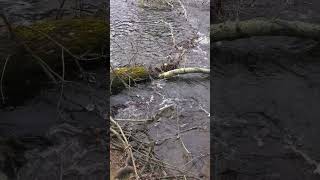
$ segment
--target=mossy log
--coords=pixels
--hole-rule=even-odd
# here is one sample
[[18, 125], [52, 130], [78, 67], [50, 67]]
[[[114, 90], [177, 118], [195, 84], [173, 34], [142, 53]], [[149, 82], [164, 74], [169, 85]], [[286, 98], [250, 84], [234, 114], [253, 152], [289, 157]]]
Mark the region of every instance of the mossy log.
[[111, 87], [111, 93], [114, 94], [119, 92], [127, 87], [129, 87], [133, 85], [138, 82], [145, 81], [149, 80], [152, 73], [148, 69], [143, 66], [134, 66], [130, 67], [124, 67], [112, 69], [111, 72], [110, 80], [111, 84], [110, 89]]
[[[51, 20], [39, 22], [29, 26], [19, 26], [14, 28], [13, 31], [18, 42], [16, 42], [14, 48], [11, 44], [11, 57], [6, 69], [7, 73], [12, 71], [16, 72], [15, 69], [21, 67], [25, 68], [23, 72], [27, 73], [39, 68], [37, 61], [30, 53], [32, 53], [40, 58], [52, 68], [55, 69], [62, 66], [61, 55], [64, 49], [64, 57], [66, 62], [70, 61], [74, 62], [73, 59], [83, 60], [85, 59], [83, 55], [87, 54], [96, 55], [97, 57], [101, 56], [106, 44], [106, 38], [108, 35], [108, 25], [103, 19], [87, 17], [88, 18], [59, 20]], [[1, 71], [4, 63], [1, 63]], [[0, 48], [6, 48], [6, 44], [5, 46]], [[27, 46], [28, 50], [25, 50]], [[6, 77], [10, 79], [10, 76]], [[100, 58], [101, 62], [102, 58]]]
[[242, 38], [248, 38], [254, 36], [289, 36], [313, 39], [319, 42], [320, 38], [320, 25], [318, 24], [307, 23], [299, 21], [289, 21], [277, 19], [273, 20], [261, 19], [252, 19], [250, 20], [241, 21], [235, 22], [227, 22], [216, 24], [211, 25], [210, 29], [211, 41], [214, 42], [226, 40], [234, 40]]
[[[29, 26], [22, 26], [14, 27], [13, 30], [17, 41], [8, 64], [5, 70], [7, 74], [11, 72], [20, 73], [22, 69], [25, 74], [31, 73], [40, 69], [38, 61], [34, 56], [38, 57], [46, 63], [50, 67], [55, 70], [62, 65], [61, 56], [63, 48], [64, 52], [64, 57], [66, 62], [71, 61], [75, 58], [81, 59], [81, 56], [85, 54], [92, 54], [101, 55], [106, 43], [106, 38], [108, 30], [108, 26], [104, 19], [91, 18], [87, 17], [88, 18], [57, 20], [50, 20], [36, 23]], [[11, 76], [6, 76], [9, 80], [15, 74], [10, 74]], [[2, 71], [4, 63], [0, 63]], [[0, 48], [6, 48], [5, 46]], [[30, 55], [32, 51], [33, 55]]]
[[[75, 62], [74, 59], [81, 60], [85, 59], [85, 55], [91, 54], [90, 58], [97, 57], [102, 55], [103, 49], [106, 45], [106, 38], [108, 35], [108, 26], [104, 19], [92, 18], [87, 17], [87, 18], [76, 19], [56, 20], [46, 21], [37, 23], [30, 26], [19, 26], [14, 29], [14, 32], [18, 40], [20, 40], [26, 47], [29, 50], [26, 53], [24, 48], [23, 53], [30, 56], [31, 51], [35, 54], [31, 56], [32, 62], [36, 61], [34, 55], [40, 58], [52, 68], [55, 70], [62, 65], [61, 56], [63, 50], [66, 63], [71, 62]], [[27, 64], [29, 62], [25, 61], [23, 63]], [[99, 61], [103, 61], [101, 57]], [[33, 67], [36, 63], [32, 63]]]
[[[100, 53], [102, 48], [106, 42], [106, 40], [108, 29], [108, 25], [105, 20], [96, 18], [87, 17], [87, 18], [76, 19], [56, 20], [50, 20], [37, 23], [30, 26], [19, 26], [14, 29], [14, 32], [19, 39], [27, 44], [31, 49], [37, 53], [44, 53], [44, 55], [48, 56], [61, 55], [61, 45], [65, 47], [69, 51], [75, 55], [79, 55], [84, 54], [87, 52], [91, 52]], [[60, 45], [56, 44], [59, 43]]]
[[126, 88], [136, 84], [137, 83], [143, 81], [147, 81], [151, 79], [158, 79], [156, 78], [164, 79], [173, 77], [180, 74], [195, 73], [211, 74], [210, 73], [210, 69], [194, 67], [182, 68], [175, 69], [169, 70], [165, 72], [158, 72], [152, 68], [146, 68], [143, 66], [130, 66], [128, 67], [124, 67], [118, 68], [111, 70], [111, 87], [110, 85], [111, 90], [111, 94], [115, 94]]
[[[48, 80], [47, 73], [44, 73], [43, 64], [62, 77], [62, 63], [64, 61], [65, 75], [79, 73], [79, 63], [83, 62], [83, 65], [88, 65], [86, 59], [96, 59], [92, 61], [101, 66], [105, 63], [102, 57], [103, 51], [107, 44], [107, 39], [109, 30], [108, 23], [103, 19], [95, 17], [85, 17], [85, 18], [54, 20], [48, 20], [36, 23], [29, 26], [21, 26], [13, 27], [12, 29], [15, 39], [10, 41], [4, 38], [1, 41], [0, 49], [6, 49], [6, 53], [1, 53], [0, 65], [0, 72], [4, 72], [3, 82], [2, 83], [5, 96], [10, 96], [20, 95], [24, 93], [29, 94], [33, 93], [28, 91], [24, 87], [37, 86], [41, 84], [40, 80]], [[11, 54], [9, 60], [5, 64], [7, 54]], [[63, 50], [64, 58], [62, 62], [62, 50]], [[32, 91], [38, 87], [31, 87]], [[42, 66], [40, 62], [42, 60]]]

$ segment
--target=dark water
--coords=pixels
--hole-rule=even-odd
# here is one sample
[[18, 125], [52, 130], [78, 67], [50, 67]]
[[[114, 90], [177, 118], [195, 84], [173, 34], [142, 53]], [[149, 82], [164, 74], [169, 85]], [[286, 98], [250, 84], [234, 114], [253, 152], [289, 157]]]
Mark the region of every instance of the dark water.
[[[212, 98], [212, 114], [214, 120], [211, 124], [211, 136], [213, 148], [212, 156], [214, 164], [211, 165], [215, 171], [213, 175], [214, 179], [229, 180], [254, 180], [258, 179], [269, 180], [300, 180], [305, 179], [312, 180], [319, 179], [319, 161], [320, 147], [318, 141], [320, 124], [319, 123], [319, 91], [320, 87], [319, 80], [320, 72], [319, 55], [319, 43], [311, 40], [285, 37], [253, 37], [246, 39], [213, 43], [211, 48], [213, 77], [211, 83], [213, 87]], [[259, 18], [274, 18], [315, 23], [319, 23], [319, 1], [315, 0], [297, 1], [293, 0], [283, 1], [266, 0], [246, 1], [240, 1], [236, 2], [223, 0], [224, 14], [223, 19], [213, 18], [216, 22], [227, 20]]]
[[[202, 169], [208, 164], [209, 158], [209, 134], [210, 108], [209, 77], [201, 75], [186, 75], [168, 80], [154, 80], [150, 83], [140, 84], [111, 97], [110, 102], [112, 108], [117, 109], [116, 114], [116, 118], [143, 119], [149, 118], [157, 114], [161, 117], [157, 122], [153, 122], [148, 125], [148, 135], [155, 141], [161, 143], [163, 139], [170, 137], [175, 137], [176, 133], [192, 128], [195, 128], [181, 135], [183, 141], [186, 147], [192, 154], [193, 162], [183, 166], [189, 161], [185, 159], [185, 151], [179, 141], [174, 138], [155, 146], [155, 151], [158, 158], [163, 161], [185, 170], [189, 170], [190, 175], [198, 176]], [[151, 5], [147, 7], [140, 7], [135, 1], [121, 1], [111, 0], [111, 64], [116, 67], [129, 64], [142, 64], [146, 66], [157, 66], [169, 61], [169, 54], [172, 58], [178, 53], [173, 46], [171, 32], [172, 29], [176, 42], [182, 44], [195, 37], [197, 42], [195, 47], [187, 49], [186, 60], [181, 66], [192, 67], [209, 67], [209, 8], [208, 3], [185, 1], [185, 7], [187, 11], [188, 19], [185, 18], [179, 5], [173, 10], [169, 7], [161, 8]], [[171, 30], [167, 23], [171, 24], [172, 28]], [[164, 107], [166, 112], [161, 112]], [[203, 158], [197, 158], [195, 157], [203, 156]]]
[[319, 120], [319, 81], [320, 65], [318, 61], [319, 56], [308, 50], [316, 45], [315, 41], [281, 37], [261, 37], [222, 43], [212, 49], [216, 56], [214, 63], [216, 77], [213, 78], [214, 94], [213, 92], [214, 119], [212, 133], [214, 145], [214, 159], [216, 171], [215, 177], [219, 179], [289, 179], [295, 180], [306, 179], [319, 179], [318, 167], [320, 147], [318, 141], [320, 124]]

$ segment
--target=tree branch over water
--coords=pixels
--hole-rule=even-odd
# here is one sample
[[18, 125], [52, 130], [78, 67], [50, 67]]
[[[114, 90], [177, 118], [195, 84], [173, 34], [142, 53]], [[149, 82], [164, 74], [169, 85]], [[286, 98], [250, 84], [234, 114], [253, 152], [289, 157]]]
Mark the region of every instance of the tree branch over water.
[[234, 22], [227, 22], [211, 25], [210, 29], [211, 35], [211, 41], [214, 42], [226, 40], [234, 40], [243, 38], [247, 38], [255, 36], [289, 36], [305, 38], [313, 39], [319, 41], [320, 39], [320, 24], [315, 24], [298, 21], [291, 21], [276, 19], [272, 20], [264, 19], [253, 19], [249, 20]]
[[199, 73], [210, 74], [210, 69], [204, 68], [194, 67], [190, 67], [188, 68], [182, 68], [176, 69], [166, 72], [159, 74], [159, 78], [170, 78], [177, 75], [182, 74], [195, 73]]

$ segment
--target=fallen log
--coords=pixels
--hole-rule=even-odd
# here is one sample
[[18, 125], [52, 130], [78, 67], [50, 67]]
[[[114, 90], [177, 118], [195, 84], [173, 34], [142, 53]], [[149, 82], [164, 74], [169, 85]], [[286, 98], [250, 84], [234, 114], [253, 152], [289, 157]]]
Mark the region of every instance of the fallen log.
[[204, 68], [192, 67], [188, 67], [190, 68], [182, 68], [176, 69], [169, 71], [159, 74], [159, 78], [170, 78], [177, 75], [182, 74], [195, 73], [199, 73], [210, 74], [210, 69]]
[[[106, 37], [108, 34], [108, 26], [104, 19], [89, 17], [70, 19], [56, 20], [49, 20], [36, 23], [29, 26], [19, 26], [13, 29], [15, 35], [18, 43], [23, 44], [22, 51], [27, 55], [33, 53], [47, 63], [51, 67], [61, 67], [61, 51], [65, 52], [64, 58], [68, 61], [74, 62], [74, 60], [83, 61], [97, 57], [102, 54], [102, 50], [106, 45]], [[27, 64], [27, 59], [22, 63]], [[28, 47], [29, 51], [24, 52]]]
[[111, 70], [110, 81], [111, 94], [115, 94], [119, 92], [127, 87], [133, 86], [136, 82], [146, 81], [150, 79], [149, 73], [150, 75], [151, 73], [148, 69], [143, 66], [132, 66], [130, 67], [126, 67], [116, 68]]
[[[47, 20], [35, 23], [29, 26], [22, 26], [12, 27], [11, 31], [14, 35], [14, 39], [2, 38], [0, 48], [4, 50], [1, 54], [0, 61], [1, 86], [3, 97], [0, 98], [10, 99], [14, 101], [22, 101], [23, 98], [29, 96], [39, 89], [39, 86], [43, 86], [43, 81], [47, 81], [56, 80], [63, 81], [63, 73], [67, 79], [77, 76], [87, 66], [101, 66], [105, 64], [102, 52], [106, 46], [106, 40], [109, 30], [108, 24], [104, 19], [96, 17], [84, 17], [82, 18], [54, 20]], [[10, 54], [10, 58], [5, 58]]]
[[243, 38], [247, 38], [255, 36], [290, 36], [304, 38], [313, 39], [319, 42], [320, 38], [320, 24], [315, 24], [298, 21], [290, 21], [278, 19], [271, 20], [263, 19], [252, 19], [250, 20], [239, 21], [233, 22], [227, 22], [216, 24], [210, 25], [210, 31], [211, 41], [214, 42], [226, 40], [234, 40]]
[[130, 67], [124, 67], [113, 69], [111, 71], [110, 80], [111, 84], [110, 89], [111, 87], [111, 94], [115, 94], [118, 93], [124, 89], [131, 86], [135, 85], [135, 84], [143, 81], [147, 81], [153, 79], [164, 79], [171, 78], [175, 76], [183, 74], [196, 73], [210, 74], [210, 69], [194, 67], [182, 68], [180, 68], [168, 70], [164, 72], [159, 72], [154, 69], [159, 69], [157, 68], [146, 68], [143, 66], [132, 66]]

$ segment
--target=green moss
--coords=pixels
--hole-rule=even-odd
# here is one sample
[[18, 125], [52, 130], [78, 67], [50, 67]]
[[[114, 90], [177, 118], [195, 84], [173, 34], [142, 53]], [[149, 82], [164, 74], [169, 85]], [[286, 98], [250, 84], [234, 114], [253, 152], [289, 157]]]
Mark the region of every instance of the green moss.
[[[90, 17], [85, 18], [54, 20], [49, 20], [36, 23], [30, 26], [19, 26], [14, 29], [17, 38], [28, 46], [35, 55], [39, 57], [49, 65], [53, 70], [61, 69], [61, 52], [62, 48], [61, 45], [69, 51], [72, 55], [79, 56], [88, 53], [101, 55], [102, 50], [105, 46], [106, 42], [106, 38], [108, 35], [108, 24], [102, 19]], [[18, 64], [27, 68], [40, 67], [34, 58], [30, 58], [30, 53], [22, 49], [24, 48], [19, 47], [20, 49], [16, 51], [16, 57], [20, 57]], [[74, 64], [73, 57], [66, 51], [64, 51], [65, 59], [66, 63], [70, 62]]]
[[113, 71], [114, 75], [119, 77], [126, 81], [130, 79], [134, 81], [136, 81], [147, 78], [148, 77], [148, 73], [147, 69], [142, 66], [134, 66], [132, 67], [127, 67], [117, 68]]
[[73, 53], [77, 55], [83, 54], [88, 51], [93, 51], [100, 52], [101, 48], [104, 44], [107, 36], [108, 36], [108, 25], [103, 19], [87, 18], [83, 18], [79, 19], [53, 20], [44, 21], [37, 23], [27, 27], [25, 26], [20, 26], [15, 28], [15, 32], [18, 38], [25, 42], [35, 51], [40, 53], [44, 53], [48, 54], [57, 53], [55, 50], [61, 49], [56, 43], [49, 39], [46, 35], [50, 36], [50, 37], [64, 46], [68, 49]]
[[149, 79], [149, 70], [142, 66], [133, 66], [131, 67], [123, 67], [114, 69], [111, 73], [111, 83], [112, 81], [111, 88], [111, 93], [113, 94], [118, 92], [122, 90], [127, 86], [131, 86], [135, 84], [136, 82], [140, 81], [144, 81]]
[[[17, 38], [29, 47], [34, 54], [39, 57], [52, 69], [59, 74], [61, 74], [61, 46], [58, 45], [53, 41], [57, 42], [69, 50], [74, 56], [80, 56], [86, 53], [101, 54], [103, 48], [105, 48], [106, 42], [108, 36], [108, 23], [102, 19], [90, 17], [85, 17], [87, 18], [55, 20], [48, 20], [36, 23], [29, 26], [19, 26], [14, 28], [14, 31]], [[8, 43], [3, 39], [1, 39], [1, 48], [3, 49], [7, 48], [10, 53], [5, 53], [12, 55], [6, 66], [5, 74], [3, 83], [6, 96], [10, 99], [17, 97], [19, 100], [23, 93], [28, 94], [33, 94], [29, 91], [36, 92], [43, 84], [43, 80], [48, 80], [46, 75], [36, 59], [30, 55], [30, 51], [26, 51], [25, 47], [11, 41]], [[69, 79], [78, 73], [78, 67], [76, 66], [72, 56], [65, 51], [66, 78]], [[5, 58], [0, 58], [0, 72], [2, 72], [5, 62]], [[100, 60], [96, 66], [101, 66]]]

